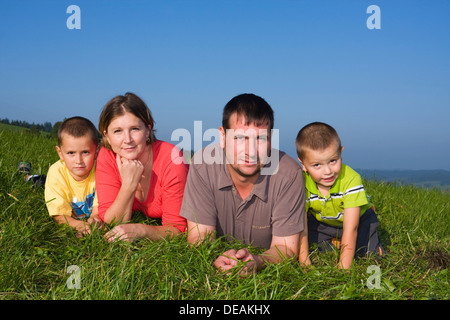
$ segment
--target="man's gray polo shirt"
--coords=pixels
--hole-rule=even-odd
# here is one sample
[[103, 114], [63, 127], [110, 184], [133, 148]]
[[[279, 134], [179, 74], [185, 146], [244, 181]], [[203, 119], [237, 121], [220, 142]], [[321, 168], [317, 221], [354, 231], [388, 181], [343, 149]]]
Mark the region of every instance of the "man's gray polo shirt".
[[305, 199], [304, 181], [301, 167], [295, 160], [283, 152], [279, 150], [279, 169], [274, 175], [260, 175], [248, 198], [242, 200], [235, 188], [230, 176], [222, 148], [217, 144], [210, 153], [218, 152], [223, 161], [216, 163], [208, 164], [198, 158], [202, 156], [204, 149], [197, 152], [192, 159], [187, 179], [180, 215], [193, 222], [216, 227], [218, 237], [225, 235], [233, 237], [245, 244], [250, 244], [257, 247], [270, 248], [272, 235], [283, 237], [292, 235], [300, 232], [304, 229]]

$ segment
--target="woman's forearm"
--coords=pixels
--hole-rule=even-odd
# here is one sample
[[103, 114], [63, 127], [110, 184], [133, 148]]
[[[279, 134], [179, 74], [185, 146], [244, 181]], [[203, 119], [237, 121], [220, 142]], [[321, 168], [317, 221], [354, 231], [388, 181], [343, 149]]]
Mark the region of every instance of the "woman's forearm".
[[169, 238], [181, 233], [179, 229], [175, 227], [171, 226], [153, 226], [140, 224], [141, 228], [143, 228], [143, 237], [147, 238], [151, 240], [160, 240], [169, 237]]
[[106, 211], [104, 217], [104, 223], [110, 223], [115, 222], [117, 223], [129, 221], [131, 220], [132, 212], [132, 207], [134, 199], [135, 191], [127, 188], [122, 185], [118, 193], [116, 198], [113, 203]]
[[136, 223], [130, 223], [126, 224], [121, 224], [115, 227], [105, 235], [108, 241], [122, 240], [127, 241], [132, 241], [144, 238], [154, 241], [161, 240], [166, 238], [175, 236], [181, 233], [180, 230], [175, 227], [169, 226], [153, 226], [144, 224]]

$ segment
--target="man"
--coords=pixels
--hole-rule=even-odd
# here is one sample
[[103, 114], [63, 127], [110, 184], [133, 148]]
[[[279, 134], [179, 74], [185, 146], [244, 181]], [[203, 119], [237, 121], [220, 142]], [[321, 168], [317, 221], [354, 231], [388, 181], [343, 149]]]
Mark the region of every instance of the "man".
[[[247, 248], [236, 251], [232, 249], [225, 252], [215, 260], [214, 266], [223, 271], [229, 271], [241, 261], [245, 263], [242, 274], [255, 272], [265, 267], [267, 263], [278, 263], [284, 259], [296, 257], [299, 251], [300, 233], [304, 237], [305, 214], [304, 209], [305, 199], [304, 182], [300, 165], [286, 153], [271, 148], [272, 131], [274, 120], [272, 107], [263, 99], [253, 94], [241, 94], [230, 100], [224, 108], [222, 125], [219, 129], [220, 135], [220, 145], [208, 146], [194, 155], [189, 171], [180, 215], [187, 219], [188, 243], [196, 244], [215, 235], [238, 239], [243, 243], [268, 249], [260, 255], [252, 255]], [[206, 158], [205, 150], [209, 150], [212, 157], [217, 161], [212, 162]], [[270, 166], [275, 169], [262, 172]]]

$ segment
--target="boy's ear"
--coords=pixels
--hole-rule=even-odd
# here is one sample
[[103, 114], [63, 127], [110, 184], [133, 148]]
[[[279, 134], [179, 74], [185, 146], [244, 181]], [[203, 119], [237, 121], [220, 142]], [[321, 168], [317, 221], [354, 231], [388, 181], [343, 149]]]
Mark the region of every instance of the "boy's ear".
[[308, 172], [307, 171], [304, 165], [300, 159], [299, 157], [297, 158], [300, 163], [302, 167], [302, 169], [304, 172]]
[[60, 160], [64, 160], [62, 153], [62, 152], [59, 146], [56, 146], [56, 150], [60, 158]]

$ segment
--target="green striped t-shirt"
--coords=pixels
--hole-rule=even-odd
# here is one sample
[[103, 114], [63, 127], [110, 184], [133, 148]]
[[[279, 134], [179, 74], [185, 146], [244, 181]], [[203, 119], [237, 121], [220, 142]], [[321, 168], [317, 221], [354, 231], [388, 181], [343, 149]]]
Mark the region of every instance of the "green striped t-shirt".
[[316, 184], [308, 173], [304, 172], [306, 191], [306, 201], [305, 208], [306, 212], [310, 212], [317, 220], [326, 224], [337, 227], [342, 227], [343, 223], [343, 214], [344, 208], [361, 207], [360, 215], [364, 214], [372, 205], [369, 197], [366, 193], [360, 175], [348, 166], [342, 163], [342, 168], [339, 176], [329, 191], [328, 195], [322, 195], [319, 191]]

